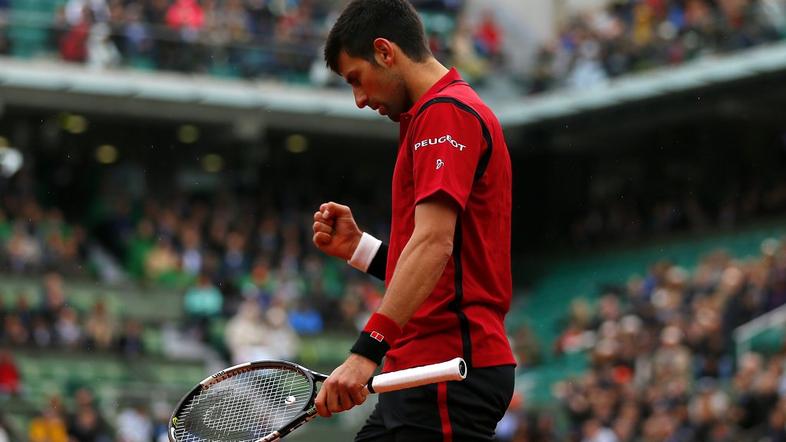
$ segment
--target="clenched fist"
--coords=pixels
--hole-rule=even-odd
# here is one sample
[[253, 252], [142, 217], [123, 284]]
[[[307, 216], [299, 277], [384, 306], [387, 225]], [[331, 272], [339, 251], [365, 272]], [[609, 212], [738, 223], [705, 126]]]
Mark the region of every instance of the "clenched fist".
[[329, 202], [321, 205], [318, 211], [314, 215], [313, 234], [313, 242], [318, 249], [327, 254], [348, 261], [352, 256], [360, 241], [362, 234], [356, 223], [348, 206], [338, 204], [334, 202]]

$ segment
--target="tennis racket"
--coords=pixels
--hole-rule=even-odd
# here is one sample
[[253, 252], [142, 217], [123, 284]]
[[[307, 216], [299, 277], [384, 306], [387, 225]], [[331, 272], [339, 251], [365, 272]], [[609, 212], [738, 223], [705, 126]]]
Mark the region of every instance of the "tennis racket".
[[[315, 400], [318, 389], [316, 384], [325, 381], [328, 376], [287, 361], [260, 361], [241, 364], [223, 370], [205, 379], [192, 389], [180, 402], [169, 423], [169, 438], [171, 442], [270, 442], [279, 440], [316, 416]], [[370, 393], [381, 393], [441, 382], [463, 380], [467, 374], [467, 366], [463, 359], [456, 358], [446, 362], [382, 374], [372, 377], [364, 388]]]

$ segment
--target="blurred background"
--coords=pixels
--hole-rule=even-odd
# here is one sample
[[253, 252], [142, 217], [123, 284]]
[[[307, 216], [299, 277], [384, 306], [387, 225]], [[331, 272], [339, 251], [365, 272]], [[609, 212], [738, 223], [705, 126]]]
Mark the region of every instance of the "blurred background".
[[[390, 183], [398, 133], [396, 125], [355, 107], [349, 89], [323, 66], [322, 43], [344, 0], [0, 0], [0, 442], [166, 441], [166, 422], [177, 401], [194, 383], [228, 364], [253, 359], [290, 359], [326, 373], [343, 361], [358, 331], [383, 297], [382, 284], [316, 252], [310, 241], [311, 216], [321, 202], [332, 200], [349, 204], [363, 229], [385, 239], [389, 228]], [[413, 2], [423, 17], [432, 50], [444, 64], [457, 67], [495, 110], [504, 126], [514, 166], [514, 304], [506, 324], [518, 359], [516, 396], [498, 430], [499, 441], [786, 441], [786, 72], [786, 0], [425, 0]], [[320, 419], [292, 434], [291, 440], [347, 441], [370, 412], [371, 403], [329, 420]]]

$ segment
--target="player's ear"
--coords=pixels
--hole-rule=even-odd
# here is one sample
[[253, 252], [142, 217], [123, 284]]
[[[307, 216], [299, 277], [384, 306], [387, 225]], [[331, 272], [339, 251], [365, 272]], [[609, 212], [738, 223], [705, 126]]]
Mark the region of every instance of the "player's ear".
[[375, 59], [378, 65], [390, 66], [394, 63], [396, 54], [395, 53], [396, 46], [386, 38], [376, 38], [373, 43]]

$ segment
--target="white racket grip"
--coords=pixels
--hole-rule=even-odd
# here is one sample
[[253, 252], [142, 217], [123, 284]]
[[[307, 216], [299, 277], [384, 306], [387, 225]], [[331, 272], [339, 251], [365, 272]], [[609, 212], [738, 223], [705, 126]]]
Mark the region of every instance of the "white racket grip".
[[460, 381], [466, 378], [467, 374], [467, 366], [465, 362], [462, 358], [458, 357], [449, 361], [382, 374], [372, 377], [366, 388], [370, 393], [382, 393], [421, 386], [424, 385], [448, 381]]

